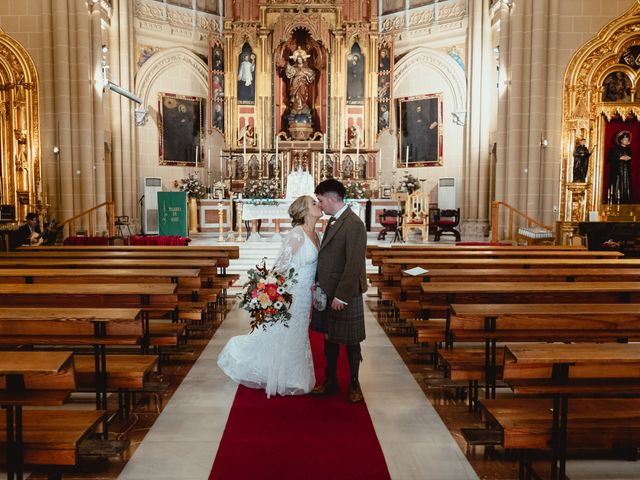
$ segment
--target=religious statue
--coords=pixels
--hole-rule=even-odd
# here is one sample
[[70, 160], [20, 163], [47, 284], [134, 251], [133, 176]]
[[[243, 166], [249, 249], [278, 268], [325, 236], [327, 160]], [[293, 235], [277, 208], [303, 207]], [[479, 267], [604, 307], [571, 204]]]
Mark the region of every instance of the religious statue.
[[289, 124], [289, 132], [294, 140], [306, 140], [313, 134], [313, 126], [312, 109], [309, 104], [310, 88], [316, 78], [316, 72], [307, 65], [307, 59], [311, 56], [302, 49], [298, 47], [289, 58], [294, 64], [288, 63], [286, 67], [285, 74], [288, 81], [288, 99], [289, 111], [287, 117]]
[[308, 165], [305, 160], [307, 154], [303, 154], [301, 158], [298, 159], [297, 166], [297, 170], [294, 166], [287, 177], [286, 192], [286, 199], [294, 199], [303, 195], [313, 195], [314, 191], [314, 183], [312, 175], [308, 172]]
[[630, 146], [632, 138], [630, 131], [625, 130], [618, 133], [616, 137], [616, 145], [610, 149], [607, 155], [610, 170], [609, 177], [609, 199], [614, 202], [620, 204], [631, 203], [632, 199], [631, 184], [631, 167], [632, 151]]
[[585, 182], [588, 170], [589, 158], [591, 154], [586, 144], [586, 139], [581, 139], [576, 142], [576, 146], [573, 153], [573, 182]]

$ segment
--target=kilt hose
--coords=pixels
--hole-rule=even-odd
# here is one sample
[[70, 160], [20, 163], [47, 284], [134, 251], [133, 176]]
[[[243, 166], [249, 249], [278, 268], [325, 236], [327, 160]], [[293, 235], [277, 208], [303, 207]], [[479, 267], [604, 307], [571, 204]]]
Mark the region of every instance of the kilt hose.
[[325, 310], [320, 312], [313, 308], [311, 324], [311, 329], [317, 332], [327, 334], [328, 340], [334, 343], [346, 345], [351, 345], [358, 344], [365, 339], [364, 308], [363, 297], [361, 295], [350, 300], [343, 310], [339, 311], [334, 311], [330, 306], [330, 302], [327, 302], [327, 306]]

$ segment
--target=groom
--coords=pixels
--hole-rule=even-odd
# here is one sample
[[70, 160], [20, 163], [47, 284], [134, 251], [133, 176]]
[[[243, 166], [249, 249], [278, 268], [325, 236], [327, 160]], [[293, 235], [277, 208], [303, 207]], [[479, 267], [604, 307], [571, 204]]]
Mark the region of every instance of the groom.
[[349, 402], [363, 402], [363, 398], [358, 379], [359, 364], [362, 360], [360, 342], [365, 339], [364, 313], [362, 294], [367, 291], [365, 260], [366, 244], [366, 230], [362, 221], [344, 202], [345, 188], [342, 183], [334, 179], [327, 179], [316, 186], [315, 193], [323, 211], [331, 216], [324, 234], [318, 257], [317, 279], [320, 286], [327, 296], [327, 308], [321, 312], [314, 309], [311, 324], [313, 330], [325, 334], [324, 349], [327, 365], [325, 372], [325, 382], [317, 386], [311, 393], [322, 395], [334, 393], [339, 390], [337, 378], [337, 367], [340, 345], [345, 344], [350, 371]]

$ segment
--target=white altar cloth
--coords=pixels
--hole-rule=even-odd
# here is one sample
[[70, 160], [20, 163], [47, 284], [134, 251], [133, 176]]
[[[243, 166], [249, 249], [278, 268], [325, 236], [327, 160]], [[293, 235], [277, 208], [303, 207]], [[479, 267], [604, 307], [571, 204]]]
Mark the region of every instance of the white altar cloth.
[[[242, 221], [263, 220], [289, 220], [288, 209], [293, 200], [278, 200], [278, 205], [270, 204], [256, 204], [252, 201], [243, 200], [238, 202], [243, 203], [242, 214]], [[359, 216], [361, 216], [361, 205], [355, 201], [347, 201], [353, 211]], [[323, 218], [330, 218], [326, 214]]]

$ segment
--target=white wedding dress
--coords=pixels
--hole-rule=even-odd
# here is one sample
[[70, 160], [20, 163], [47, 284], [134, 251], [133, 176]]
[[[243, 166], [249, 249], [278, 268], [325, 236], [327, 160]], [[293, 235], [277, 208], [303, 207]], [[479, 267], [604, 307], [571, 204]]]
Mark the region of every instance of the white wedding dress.
[[218, 357], [218, 364], [225, 374], [238, 383], [253, 388], [264, 388], [268, 398], [272, 395], [292, 395], [308, 393], [315, 386], [315, 377], [308, 333], [312, 300], [311, 289], [315, 279], [317, 264], [318, 250], [311, 239], [306, 235], [301, 226], [296, 226], [286, 237], [273, 269], [281, 272], [286, 272], [293, 267], [297, 273], [297, 281], [292, 292], [291, 316], [287, 327], [280, 323], [272, 324], [265, 329], [259, 328], [246, 335], [236, 336], [230, 339]]

